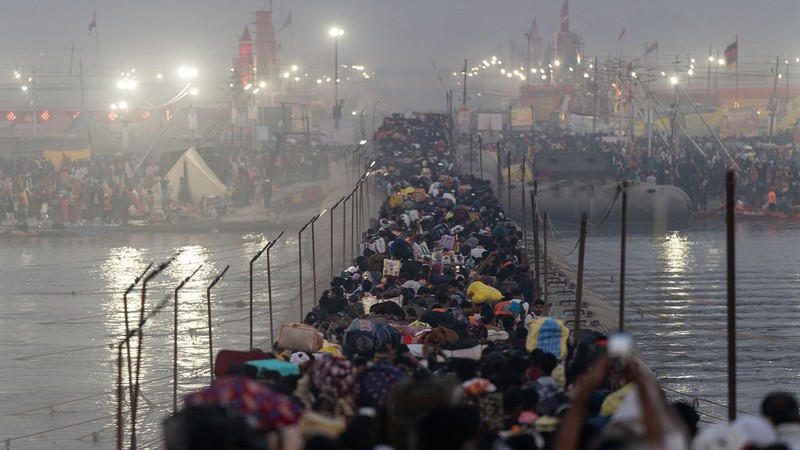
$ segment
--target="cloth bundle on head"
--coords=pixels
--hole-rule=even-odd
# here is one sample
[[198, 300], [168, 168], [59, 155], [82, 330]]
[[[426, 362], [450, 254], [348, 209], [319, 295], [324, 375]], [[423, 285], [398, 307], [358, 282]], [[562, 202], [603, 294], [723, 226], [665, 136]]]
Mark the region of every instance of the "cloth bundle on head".
[[350, 360], [331, 357], [326, 357], [317, 361], [312, 373], [312, 383], [319, 389], [320, 393], [333, 399], [344, 397], [354, 393], [356, 377], [355, 367]]
[[756, 446], [760, 448], [764, 448], [777, 443], [778, 437], [777, 431], [770, 421], [763, 417], [750, 415], [743, 415], [734, 420], [732, 427], [741, 437], [744, 445], [752, 446]]
[[362, 374], [358, 382], [358, 401], [361, 406], [365, 406], [378, 407], [383, 405], [390, 391], [406, 378], [406, 374], [387, 361], [379, 361]]
[[415, 296], [417, 292], [421, 286], [418, 282], [411, 280], [409, 280], [402, 284], [403, 289], [404, 288], [408, 288], [413, 290]]
[[486, 252], [485, 248], [479, 247], [475, 247], [477, 248], [472, 248], [470, 251], [470, 255], [474, 258], [481, 258]]
[[309, 355], [304, 352], [296, 352], [292, 354], [290, 358], [290, 362], [294, 364], [301, 365], [305, 363], [310, 361], [310, 359]]
[[197, 392], [185, 396], [185, 406], [189, 407], [209, 405], [218, 405], [223, 407], [233, 414], [240, 415], [252, 420], [256, 428], [260, 430], [274, 430], [279, 428], [296, 424], [300, 419], [303, 413], [302, 408], [288, 397], [271, 389], [265, 385], [241, 376], [227, 376], [214, 380], [209, 387]]
[[726, 424], [712, 424], [701, 429], [692, 442], [691, 447], [692, 450], [738, 450], [742, 448], [743, 443], [742, 438], [738, 432], [730, 426]]
[[465, 393], [469, 395], [477, 396], [493, 392], [495, 392], [497, 389], [488, 379], [484, 378], [473, 378], [462, 383], [462, 387]]

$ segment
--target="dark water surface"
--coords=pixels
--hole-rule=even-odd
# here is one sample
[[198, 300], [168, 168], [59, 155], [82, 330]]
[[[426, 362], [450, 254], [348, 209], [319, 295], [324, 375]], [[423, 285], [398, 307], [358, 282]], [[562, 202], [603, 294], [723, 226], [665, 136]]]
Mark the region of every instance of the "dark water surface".
[[[679, 231], [634, 230], [627, 240], [626, 311], [626, 328], [633, 334], [646, 361], [672, 398], [693, 401], [696, 397], [704, 420], [727, 417], [727, 336], [726, 332], [727, 258], [725, 228], [720, 222], [691, 226]], [[737, 350], [738, 410], [756, 413], [765, 393], [775, 390], [800, 391], [800, 353], [797, 348], [800, 331], [800, 225], [793, 223], [737, 223], [736, 246]], [[586, 252], [586, 286], [605, 295], [614, 307], [618, 306], [620, 254], [619, 230], [606, 228], [588, 232]], [[576, 232], [566, 231], [558, 237], [557, 247], [573, 267], [577, 267]]]

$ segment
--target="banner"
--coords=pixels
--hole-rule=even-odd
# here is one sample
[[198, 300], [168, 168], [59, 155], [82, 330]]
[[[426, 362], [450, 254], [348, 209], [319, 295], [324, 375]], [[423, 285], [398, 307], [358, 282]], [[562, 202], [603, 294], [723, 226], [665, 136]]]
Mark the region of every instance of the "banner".
[[399, 276], [400, 269], [401, 265], [401, 261], [397, 260], [385, 259], [383, 261], [383, 275], [388, 276], [392, 276], [396, 277]]
[[503, 131], [503, 115], [494, 113], [484, 113], [482, 114], [478, 114], [477, 129], [480, 131]]
[[510, 124], [512, 128], [529, 128], [533, 126], [533, 112], [532, 107], [528, 106], [520, 106], [516, 107], [511, 107], [510, 116]]
[[82, 160], [91, 158], [91, 148], [84, 148], [86, 149], [64, 150], [43, 150], [43, 157], [52, 163], [55, 168], [60, 168], [64, 159], [67, 158], [72, 161]]

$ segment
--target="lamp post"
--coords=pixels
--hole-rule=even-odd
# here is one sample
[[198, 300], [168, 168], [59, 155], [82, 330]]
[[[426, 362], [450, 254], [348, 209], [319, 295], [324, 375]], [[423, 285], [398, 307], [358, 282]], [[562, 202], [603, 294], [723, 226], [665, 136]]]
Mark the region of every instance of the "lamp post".
[[709, 47], [708, 65], [707, 82], [707, 97], [710, 99], [711, 83], [711, 66], [715, 59], [713, 55], [712, 54], [712, 48], [710, 45]]
[[37, 100], [36, 96], [32, 91], [31, 93], [31, 99], [30, 103], [32, 108], [33, 115], [32, 113], [33, 125], [33, 137], [37, 137], [37, 106], [36, 108]]
[[785, 92], [785, 100], [784, 104], [787, 108], [789, 104], [789, 66], [790, 62], [788, 58], [786, 59], [785, 60], [786, 67], [785, 78], [785, 85], [786, 83]]
[[37, 110], [36, 106], [37, 102], [37, 97], [33, 91], [34, 81], [33, 73], [27, 80], [30, 85], [22, 85], [21, 90], [26, 93], [31, 95], [31, 99], [30, 103], [32, 110], [32, 123], [33, 127], [32, 136], [35, 138], [37, 135]]
[[678, 85], [679, 81], [677, 76], [671, 76], [670, 82], [674, 88], [674, 102], [671, 109], [672, 109], [671, 122], [671, 136], [674, 154], [676, 158], [679, 157], [680, 148], [677, 123], [678, 109], [678, 103], [679, 99], [678, 94]]
[[314, 215], [298, 232], [298, 244], [299, 268], [299, 302], [300, 322], [302, 322], [304, 317], [303, 312], [303, 284], [302, 276], [303, 272], [302, 255], [302, 235], [303, 231], [315, 221], [318, 216]]
[[[122, 132], [122, 150], [123, 156], [127, 154], [129, 135], [128, 123], [129, 121], [129, 107], [127, 101], [123, 100], [111, 105], [112, 110], [119, 113], [120, 119], [123, 127]], [[122, 78], [117, 81], [116, 85], [118, 90], [123, 92], [123, 98], [130, 98], [132, 92], [136, 90], [138, 86], [137, 75], [136, 68], [122, 74]]]
[[318, 299], [317, 294], [317, 288], [316, 281], [317, 283], [316, 268], [315, 240], [315, 230], [314, 226], [316, 221], [326, 213], [327, 209], [326, 207], [321, 213], [313, 218], [311, 222], [312, 249], [312, 271], [313, 283], [314, 303], [315, 306]]
[[344, 34], [344, 30], [338, 27], [334, 27], [329, 30], [330, 37], [331, 35], [334, 39], [334, 103], [333, 114], [335, 129], [338, 129], [338, 121], [341, 116], [341, 110], [338, 97], [338, 86], [339, 82], [338, 71], [339, 67], [338, 62], [338, 38]]
[[531, 70], [530, 65], [530, 56], [531, 40], [533, 37], [532, 33], [528, 32], [525, 35], [527, 43], [526, 66], [526, 71], [525, 75], [526, 87], [530, 85], [530, 80], [529, 82]]
[[[122, 152], [124, 158], [127, 154], [127, 150], [129, 137], [128, 132], [128, 105], [126, 101], [122, 101], [110, 105], [112, 111], [119, 113], [120, 120], [122, 124]], [[35, 113], [34, 115], [34, 129], [35, 127]]]

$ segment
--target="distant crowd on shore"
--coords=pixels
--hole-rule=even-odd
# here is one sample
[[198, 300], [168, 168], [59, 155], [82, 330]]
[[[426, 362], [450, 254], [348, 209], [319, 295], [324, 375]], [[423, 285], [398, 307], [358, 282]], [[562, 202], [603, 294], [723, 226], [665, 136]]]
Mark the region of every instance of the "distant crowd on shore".
[[183, 409], [168, 420], [167, 448], [309, 449], [353, 450], [582, 449], [800, 449], [800, 409], [793, 394], [774, 392], [764, 397], [760, 414], [744, 416], [729, 424], [701, 424], [700, 414], [689, 402], [668, 400], [652, 374], [633, 355], [630, 346], [621, 349], [616, 339], [594, 327], [571, 339], [564, 321], [548, 315], [549, 305], [544, 304], [519, 228], [504, 213], [488, 182], [454, 171], [445, 116], [430, 114], [406, 114], [387, 117], [374, 139], [378, 149], [375, 187], [384, 187], [388, 195], [363, 236], [350, 266], [334, 277], [301, 324], [285, 324], [271, 350], [242, 349], [249, 358], [228, 366], [211, 385], [185, 396]]
[[663, 141], [653, 138], [649, 151], [646, 137], [637, 137], [632, 148], [627, 140], [614, 138], [604, 133], [580, 134], [559, 130], [546, 130], [532, 135], [528, 133], [506, 133], [500, 147], [511, 150], [515, 163], [520, 163], [523, 153], [527, 152], [529, 161], [539, 152], [602, 152], [612, 154], [617, 179], [632, 181], [674, 185], [686, 191], [698, 211], [716, 208], [724, 202], [724, 187], [725, 171], [732, 168], [737, 170], [737, 195], [743, 207], [753, 209], [768, 208], [770, 190], [775, 191], [776, 209], [786, 211], [800, 210], [800, 157], [791, 142], [791, 135], [784, 133], [770, 140], [767, 136], [749, 137], [733, 137], [724, 139], [725, 151], [712, 136], [694, 138], [695, 145], [684, 138], [680, 155], [676, 155], [674, 150]]
[[[177, 214], [200, 215], [207, 206], [199, 199], [191, 198], [181, 185], [173, 186], [165, 175], [172, 167], [162, 167], [160, 158], [149, 157], [140, 164], [142, 154], [127, 154], [95, 156], [88, 159], [72, 160], [65, 158], [56, 165], [45, 157], [23, 156], [10, 157], [0, 156], [0, 221], [11, 224], [25, 220], [42, 221], [57, 224], [92, 222], [110, 224], [125, 224], [133, 218], [163, 221]], [[285, 143], [283, 152], [278, 152], [274, 145], [266, 145], [258, 151], [243, 150], [232, 153], [227, 151], [202, 151], [208, 165], [227, 187], [225, 202], [238, 206], [268, 201], [273, 190], [294, 183], [324, 179], [329, 176], [329, 164], [339, 149], [289, 140]]]
[[[568, 151], [611, 153], [617, 179], [677, 185], [689, 195], [696, 210], [716, 209], [724, 201], [724, 172], [736, 167], [738, 180], [737, 194], [740, 207], [750, 209], [767, 208], [792, 214], [800, 210], [800, 159], [792, 147], [788, 133], [776, 136], [772, 143], [765, 137], [725, 139], [725, 151], [711, 137], [695, 138], [696, 146], [683, 140], [683, 153], [679, 156], [664, 142], [654, 139], [648, 152], [646, 139], [638, 137], [631, 148], [628, 142], [600, 134], [578, 134], [557, 130], [546, 130], [534, 133], [506, 133], [498, 145], [503, 151], [511, 151], [513, 163], [520, 163], [524, 153], [531, 162], [536, 153]], [[64, 223], [100, 222], [125, 224], [130, 219], [168, 220], [177, 214], [202, 215], [207, 204], [180, 194], [181, 186], [172, 186], [165, 176], [170, 167], [161, 167], [161, 161], [151, 157], [139, 165], [142, 155], [129, 153], [74, 161], [65, 158], [57, 168], [46, 158], [28, 156], [8, 157], [0, 156], [0, 222], [12, 223], [23, 218]], [[259, 151], [230, 151], [203, 152], [210, 167], [228, 187], [226, 204], [240, 206], [254, 203], [268, 205], [273, 190], [294, 183], [328, 178], [330, 161], [338, 159], [342, 150], [316, 143], [287, 139], [279, 153], [274, 143], [265, 143]], [[392, 137], [378, 131], [376, 139], [389, 145], [389, 158], [401, 158], [399, 150], [412, 155], [419, 154], [419, 148], [391, 142]], [[434, 152], [443, 153], [445, 136], [441, 136], [432, 144]]]

